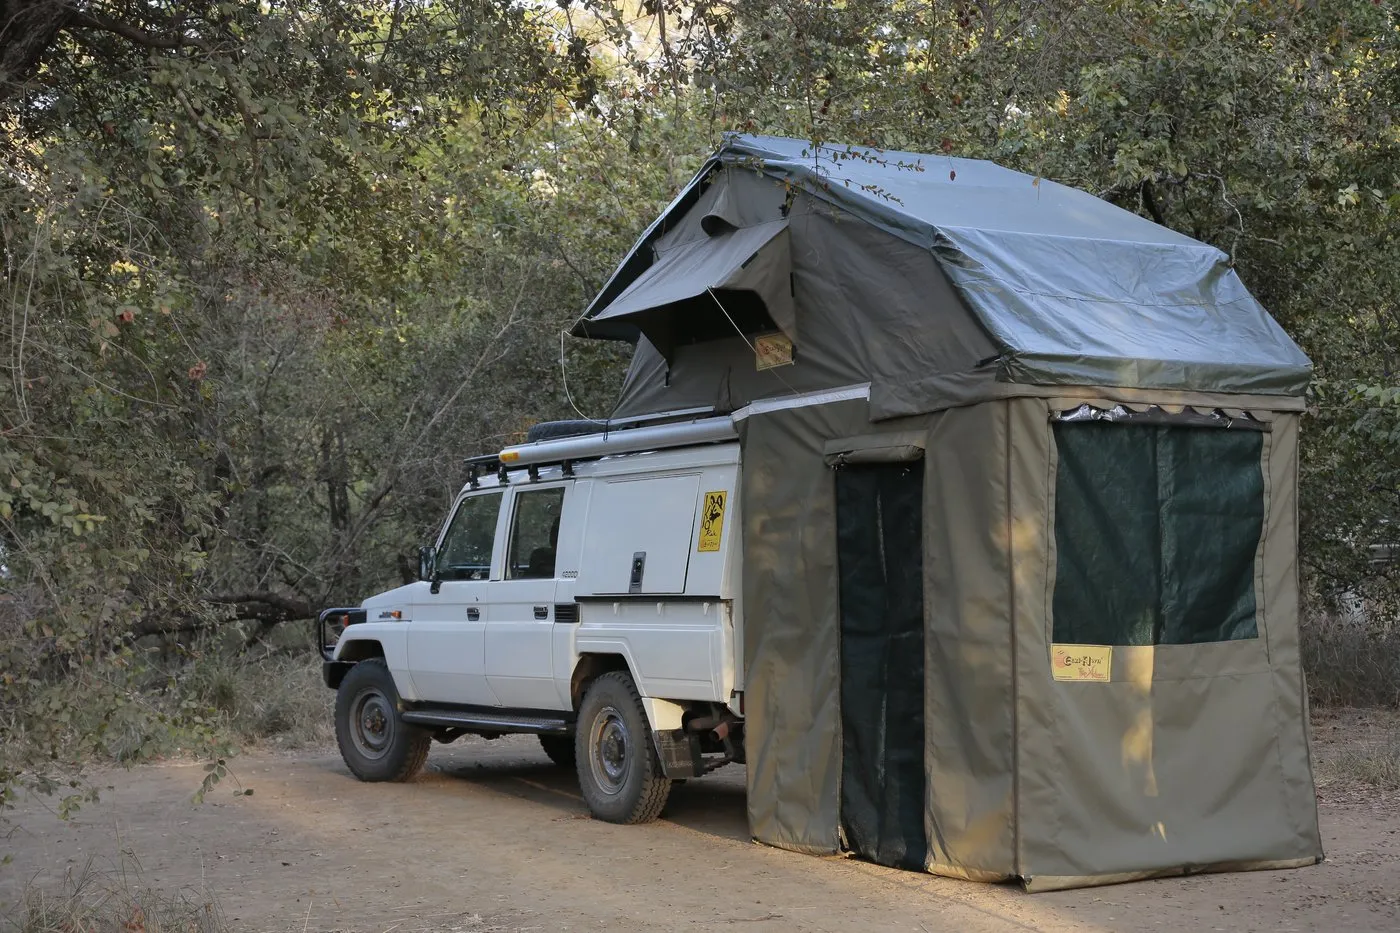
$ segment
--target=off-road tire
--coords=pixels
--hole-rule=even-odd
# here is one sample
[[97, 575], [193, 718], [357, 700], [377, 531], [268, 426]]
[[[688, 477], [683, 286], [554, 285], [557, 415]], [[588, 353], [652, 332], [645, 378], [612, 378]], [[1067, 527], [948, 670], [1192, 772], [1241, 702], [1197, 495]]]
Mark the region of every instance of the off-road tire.
[[654, 821], [665, 807], [672, 781], [664, 775], [641, 699], [631, 676], [625, 672], [610, 672], [594, 680], [587, 690], [580, 706], [575, 739], [576, 764], [582, 795], [594, 817], [604, 821], [622, 824], [638, 824]]
[[409, 780], [421, 769], [426, 759], [431, 742], [430, 733], [402, 721], [398, 713], [399, 697], [392, 677], [383, 659], [374, 658], [358, 662], [347, 672], [338, 689], [335, 706], [335, 721], [338, 746], [346, 764], [356, 777], [365, 782], [400, 782]]
[[543, 750], [556, 766], [570, 768], [576, 767], [576, 754], [575, 737], [571, 735], [551, 735], [541, 734], [537, 736]]

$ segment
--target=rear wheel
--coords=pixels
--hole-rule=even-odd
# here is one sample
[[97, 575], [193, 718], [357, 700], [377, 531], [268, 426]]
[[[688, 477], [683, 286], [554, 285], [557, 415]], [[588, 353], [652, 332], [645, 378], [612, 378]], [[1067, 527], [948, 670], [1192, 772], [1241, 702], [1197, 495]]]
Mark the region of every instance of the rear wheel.
[[346, 674], [337, 691], [335, 714], [337, 740], [343, 758], [352, 773], [361, 780], [373, 782], [409, 780], [420, 770], [426, 758], [431, 740], [429, 733], [401, 721], [397, 710], [399, 698], [390, 672], [382, 659], [375, 658], [358, 662]]
[[613, 823], [632, 824], [650, 822], [658, 817], [669, 795], [671, 781], [665, 776], [656, 752], [640, 696], [630, 675], [624, 672], [612, 672], [601, 676], [591, 684], [580, 707], [575, 740], [576, 763], [583, 798], [596, 818]]
[[568, 735], [546, 735], [542, 734], [538, 736], [541, 747], [553, 763], [561, 767], [574, 767], [576, 762], [575, 745], [575, 737]]

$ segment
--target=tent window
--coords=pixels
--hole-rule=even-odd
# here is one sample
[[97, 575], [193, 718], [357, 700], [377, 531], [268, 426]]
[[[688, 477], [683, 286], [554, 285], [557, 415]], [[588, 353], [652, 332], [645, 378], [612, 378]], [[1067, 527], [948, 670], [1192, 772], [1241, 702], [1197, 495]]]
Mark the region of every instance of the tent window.
[[1053, 640], [1058, 643], [1117, 645], [1189, 644], [1258, 637], [1254, 583], [1256, 554], [1263, 526], [1262, 432], [1252, 430], [1095, 422], [1055, 422], [1053, 429], [1059, 460], [1056, 482], [1055, 537], [1057, 560], [1053, 605]]

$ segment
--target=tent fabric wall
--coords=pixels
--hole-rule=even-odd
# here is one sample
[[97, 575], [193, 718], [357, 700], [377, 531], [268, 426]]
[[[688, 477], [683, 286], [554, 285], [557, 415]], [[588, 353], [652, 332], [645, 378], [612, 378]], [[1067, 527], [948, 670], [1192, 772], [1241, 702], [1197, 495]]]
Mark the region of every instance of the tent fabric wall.
[[1013, 599], [1016, 640], [1017, 871], [1031, 891], [1217, 868], [1246, 868], [1309, 863], [1322, 856], [1311, 783], [1297, 634], [1296, 491], [1296, 416], [1262, 413], [1275, 430], [1263, 435], [1267, 520], [1257, 563], [1260, 638], [1199, 644], [1115, 647], [1110, 684], [1054, 681], [1050, 668], [1055, 557], [1053, 524], [1056, 459], [1048, 401], [1023, 399], [1008, 402], [1013, 438], [1008, 455], [1010, 514], [1027, 518], [1014, 541]]
[[1298, 653], [1296, 526], [1297, 415], [1265, 412], [1266, 525], [1257, 562], [1258, 638], [1202, 644], [1116, 647], [1110, 684], [1054, 681], [1050, 667], [1055, 569], [1054, 496], [1057, 463], [1050, 415], [1073, 400], [1025, 398], [989, 402], [925, 416], [872, 423], [862, 402], [850, 402], [752, 415], [743, 421], [744, 468], [742, 496], [750, 823], [757, 841], [822, 855], [839, 851], [841, 757], [838, 588], [832, 462], [843, 447], [884, 451], [924, 447], [926, 834], [929, 872], [984, 882], [1019, 877], [1033, 891], [1168, 874], [1310, 864], [1321, 855], [1307, 744], [1305, 697]]
[[850, 402], [753, 415], [742, 422], [743, 473], [740, 488], [744, 560], [743, 580], [747, 779], [750, 828], [757, 841], [810, 854], [833, 854], [839, 851], [840, 710], [838, 598], [834, 480], [823, 458], [825, 440], [865, 432], [868, 421], [864, 402]]
[[1007, 452], [1011, 440], [1006, 403], [992, 402], [943, 412], [931, 431], [926, 454], [925, 542], [926, 670], [925, 713], [929, 871], [980, 881], [1004, 880], [1016, 875], [1015, 736], [1012, 576], [1036, 526], [1031, 515], [1013, 519], [1008, 491]]

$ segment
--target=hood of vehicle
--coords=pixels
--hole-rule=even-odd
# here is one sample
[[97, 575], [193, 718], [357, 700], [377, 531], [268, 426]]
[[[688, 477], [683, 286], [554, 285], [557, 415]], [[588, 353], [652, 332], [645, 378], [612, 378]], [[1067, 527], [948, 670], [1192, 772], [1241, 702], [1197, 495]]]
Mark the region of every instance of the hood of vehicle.
[[[411, 611], [415, 596], [419, 590], [426, 590], [429, 584], [420, 581], [395, 588], [367, 598], [360, 604], [367, 614], [367, 621], [407, 621], [411, 616]], [[397, 620], [386, 614], [396, 610], [402, 614]], [[385, 613], [384, 618], [380, 617], [380, 613]]]

